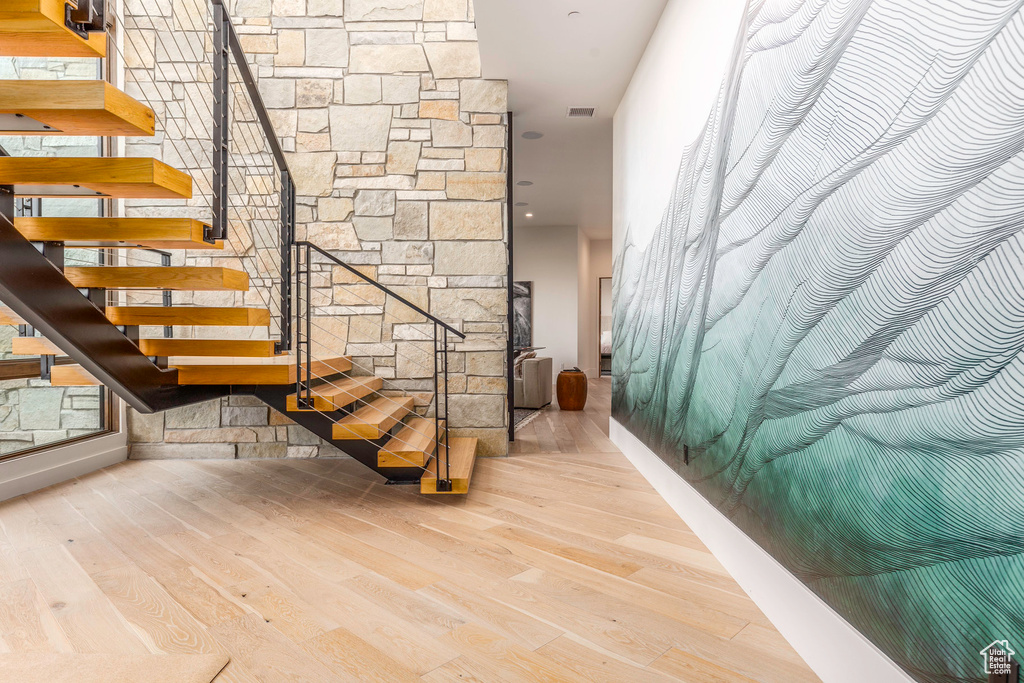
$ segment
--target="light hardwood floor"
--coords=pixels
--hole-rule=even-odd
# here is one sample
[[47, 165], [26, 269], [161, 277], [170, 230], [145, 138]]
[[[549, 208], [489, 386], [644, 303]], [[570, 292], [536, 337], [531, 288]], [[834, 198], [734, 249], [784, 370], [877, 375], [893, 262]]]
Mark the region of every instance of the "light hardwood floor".
[[512, 458], [480, 460], [468, 497], [442, 500], [418, 495], [416, 487], [387, 487], [354, 461], [132, 461], [0, 505], [0, 651], [131, 653], [227, 652], [232, 661], [216, 683], [326, 681], [482, 681], [716, 682], [761, 681], [793, 683], [818, 680], [703, 545], [607, 440], [607, 382], [596, 382], [587, 412], [566, 414], [550, 408], [521, 431]]

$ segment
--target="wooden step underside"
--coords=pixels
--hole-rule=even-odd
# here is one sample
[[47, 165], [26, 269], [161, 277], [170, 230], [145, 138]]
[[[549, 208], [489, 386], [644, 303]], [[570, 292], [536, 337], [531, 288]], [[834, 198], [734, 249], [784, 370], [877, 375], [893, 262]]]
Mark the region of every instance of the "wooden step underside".
[[0, 326], [16, 326], [25, 324], [25, 321], [21, 317], [14, 313], [14, 311], [6, 306], [0, 305]]
[[373, 440], [386, 436], [390, 429], [400, 422], [407, 415], [412, 411], [414, 400], [410, 397], [382, 397], [361, 408], [354, 413], [343, 418], [332, 427], [332, 437], [336, 440], [360, 440], [364, 439]]
[[440, 458], [434, 458], [428, 466], [428, 470], [421, 478], [421, 494], [442, 494], [447, 495], [468, 493], [469, 485], [475, 463], [478, 438], [455, 437], [450, 439], [450, 446], [451, 453], [449, 474], [452, 481], [452, 492], [437, 492], [437, 469]]
[[135, 289], [149, 289], [183, 291], [247, 291], [249, 287], [248, 275], [244, 272], [220, 267], [158, 267], [65, 267], [65, 275], [71, 283], [80, 288]]
[[16, 229], [28, 240], [63, 242], [70, 247], [175, 249], [223, 249], [223, 241], [212, 243], [204, 241], [204, 233], [210, 227], [202, 222], [186, 218], [80, 218], [16, 217], [14, 221]]
[[64, 12], [65, 2], [61, 0], [1, 0], [0, 5], [0, 56], [47, 57], [85, 57], [100, 58], [106, 56], [107, 34], [90, 34], [85, 40], [67, 28], [64, 23]]
[[[257, 358], [245, 359], [205, 357], [170, 358], [168, 362], [169, 367], [178, 369], [178, 385], [284, 385], [296, 383], [296, 366], [294, 357], [277, 356], [272, 358], [261, 359]], [[350, 371], [353, 364], [347, 357], [314, 360], [311, 367], [315, 377], [329, 377]]]
[[155, 132], [155, 116], [153, 110], [104, 81], [94, 80], [0, 80], [0, 134], [34, 135], [153, 136]]
[[[437, 449], [435, 420], [426, 418], [416, 418], [409, 421], [403, 429], [386, 444], [378, 453], [378, 466], [384, 468], [417, 467], [424, 467]], [[444, 432], [444, 421], [441, 421], [440, 428], [442, 436]]]
[[180, 199], [192, 199], [192, 180], [190, 176], [155, 159], [141, 158], [85, 157], [81, 158], [19, 157], [0, 157], [0, 185], [14, 185], [15, 195], [25, 197], [83, 197], [102, 196], [118, 198]]
[[56, 365], [50, 369], [51, 374], [50, 385], [55, 386], [73, 387], [76, 386], [99, 386], [102, 384], [93, 377], [79, 365]]
[[240, 357], [250, 358], [275, 356], [275, 342], [271, 340], [217, 340], [158, 338], [156, 339], [143, 339], [139, 341], [140, 350], [146, 355], [160, 357], [185, 356]]
[[117, 325], [146, 326], [213, 326], [236, 327], [252, 326], [256, 327], [269, 326], [271, 321], [270, 311], [265, 309], [251, 308], [205, 307], [165, 307], [139, 306], [137, 307], [108, 307], [105, 312], [111, 323]]
[[333, 381], [329, 384], [325, 384], [314, 387], [313, 392], [314, 405], [312, 409], [299, 409], [296, 394], [287, 397], [287, 410], [291, 412], [299, 412], [305, 410], [314, 410], [322, 412], [332, 412], [378, 391], [383, 387], [383, 379], [376, 377], [351, 377]]
[[52, 355], [54, 356], [65, 355], [57, 346], [47, 339], [40, 337], [16, 337], [11, 339], [12, 345], [12, 354], [22, 356], [41, 356]]

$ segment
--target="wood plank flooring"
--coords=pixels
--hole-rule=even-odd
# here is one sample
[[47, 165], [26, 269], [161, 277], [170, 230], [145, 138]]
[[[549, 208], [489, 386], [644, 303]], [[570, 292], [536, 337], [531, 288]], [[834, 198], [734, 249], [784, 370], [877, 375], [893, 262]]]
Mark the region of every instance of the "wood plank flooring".
[[565, 414], [552, 407], [520, 432], [511, 458], [479, 460], [468, 497], [438, 499], [419, 495], [417, 487], [384, 487], [373, 473], [351, 460], [203, 461], [132, 461], [0, 505], [0, 651], [125, 653], [227, 653], [232, 660], [216, 683], [464, 681], [498, 682], [549, 681], [733, 683], [750, 681], [795, 683], [818, 680], [716, 560], [607, 439], [608, 383], [594, 382], [587, 411]]

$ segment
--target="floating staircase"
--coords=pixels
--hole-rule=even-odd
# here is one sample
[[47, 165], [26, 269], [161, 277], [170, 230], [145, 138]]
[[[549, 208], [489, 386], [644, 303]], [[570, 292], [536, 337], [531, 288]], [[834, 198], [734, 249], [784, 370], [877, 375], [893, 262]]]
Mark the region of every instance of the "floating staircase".
[[161, 357], [201, 356], [206, 357], [267, 358], [277, 356], [274, 340], [218, 340], [157, 338], [155, 339], [140, 339], [139, 344], [140, 349], [146, 356]]
[[47, 57], [70, 57], [101, 58], [107, 55], [107, 36], [103, 33], [93, 33], [84, 38], [65, 25], [65, 8], [67, 4], [64, 0], [3, 0], [0, 4], [0, 56]]
[[[21, 326], [21, 335], [12, 341], [13, 354], [40, 359], [40, 375], [54, 386], [109, 386], [137, 409], [148, 412], [236, 394], [252, 394], [395, 483], [418, 483], [422, 493], [466, 493], [476, 455], [477, 439], [452, 437], [442, 416], [423, 416], [423, 406], [399, 390], [387, 391], [382, 377], [353, 375], [353, 361], [344, 355], [311, 359], [290, 353], [291, 304], [282, 304], [282, 339], [206, 339], [202, 328], [268, 328], [276, 315], [266, 308], [138, 305], [105, 306], [107, 290], [141, 290], [165, 292], [247, 292], [251, 284], [245, 271], [213, 266], [170, 266], [169, 250], [223, 250], [226, 220], [216, 226], [181, 217], [120, 218], [14, 216], [10, 197], [90, 197], [124, 199], [191, 199], [194, 181], [188, 174], [152, 158], [61, 158], [0, 156], [0, 293], [12, 308], [0, 307], [0, 324]], [[0, 135], [154, 136], [155, 111], [104, 81], [0, 81]], [[64, 10], [79, 0], [0, 0], [0, 56], [104, 57], [108, 36], [67, 26]], [[160, 249], [165, 263], [148, 267], [112, 265], [64, 267], [64, 249]], [[193, 327], [193, 338], [170, 337], [174, 327]], [[141, 329], [165, 328], [164, 338], [143, 338]], [[290, 259], [292, 246], [282, 236], [282, 259]], [[372, 288], [408, 302], [372, 280]], [[436, 324], [445, 324], [420, 310]]]
[[19, 197], [99, 197], [143, 199], [192, 199], [192, 179], [188, 175], [154, 159], [136, 158], [108, 158], [0, 157], [0, 185], [13, 186], [15, 195]]
[[62, 242], [68, 247], [85, 248], [138, 248], [164, 250], [182, 249], [197, 250], [223, 250], [223, 241], [207, 239], [211, 226], [192, 219], [171, 218], [71, 218], [15, 217], [14, 226], [27, 240], [39, 242], [53, 241]]
[[0, 305], [0, 326], [19, 326], [25, 324], [25, 321], [6, 306]]
[[296, 394], [287, 396], [287, 411], [292, 412], [313, 411], [330, 412], [337, 411], [381, 390], [384, 383], [380, 377], [348, 377], [330, 384], [323, 384], [315, 388], [312, 394], [312, 405], [308, 407], [301, 405]]
[[[378, 466], [383, 467], [404, 467], [411, 464], [416, 466], [425, 467], [436, 452], [437, 440], [434, 421], [423, 418], [416, 418], [407, 422], [404, 428], [388, 441], [378, 453]], [[445, 430], [445, 424], [443, 420], [435, 427], [439, 430]]]
[[155, 134], [155, 116], [152, 109], [140, 103], [104, 81], [0, 80], [0, 134], [42, 135], [135, 136], [151, 136]]
[[32, 336], [27, 336], [23, 337], [17, 337], [12, 339], [12, 354], [20, 356], [58, 356], [63, 354], [57, 346], [45, 338]]
[[64, 270], [66, 278], [78, 288], [188, 291], [247, 291], [249, 287], [249, 278], [245, 272], [219, 267], [69, 267]]
[[258, 327], [269, 326], [271, 322], [270, 310], [255, 308], [192, 307], [124, 306], [126, 307], [108, 307], [105, 312], [108, 319], [112, 324], [119, 326], [207, 326]]
[[70, 365], [56, 365], [50, 369], [50, 382], [52, 386], [69, 387], [100, 386], [103, 384], [91, 375], [79, 365], [68, 364]]
[[414, 400], [409, 397], [392, 398], [388, 397], [381, 397], [357, 410], [333, 425], [333, 439], [338, 440], [348, 440], [359, 439], [376, 440], [384, 437], [412, 411]]

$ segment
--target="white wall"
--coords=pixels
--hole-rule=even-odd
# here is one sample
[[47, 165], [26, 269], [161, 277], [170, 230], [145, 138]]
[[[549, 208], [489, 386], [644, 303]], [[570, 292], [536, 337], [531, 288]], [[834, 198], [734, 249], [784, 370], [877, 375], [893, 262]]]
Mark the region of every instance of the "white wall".
[[[646, 246], [668, 202], [685, 148], [697, 138], [706, 121], [723, 78], [745, 5], [744, 0], [670, 0], [615, 116], [613, 245], [617, 256], [628, 226], [640, 246]], [[754, 543], [636, 438], [612, 420], [611, 437], [732, 574], [820, 677], [828, 683], [844, 683], [910, 681], [902, 671], [795, 577]]]
[[555, 375], [563, 365], [570, 367], [577, 365], [578, 349], [578, 265], [579, 253], [578, 232], [575, 227], [539, 227], [516, 225], [514, 239], [514, 281], [533, 281], [533, 345], [547, 347], [537, 355], [552, 357]]
[[616, 113], [614, 122], [613, 241], [617, 249], [621, 244], [628, 222], [632, 225], [634, 237], [642, 245], [649, 241], [669, 201], [683, 152], [698, 136], [705, 124], [725, 73], [746, 0], [670, 0]]

